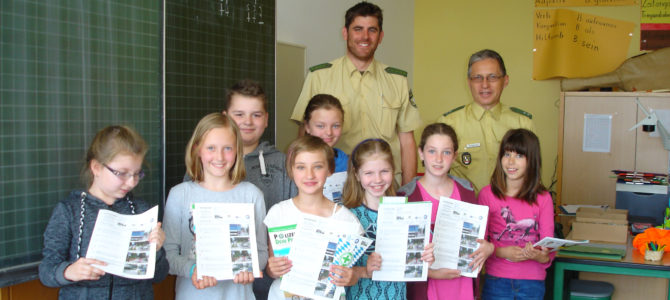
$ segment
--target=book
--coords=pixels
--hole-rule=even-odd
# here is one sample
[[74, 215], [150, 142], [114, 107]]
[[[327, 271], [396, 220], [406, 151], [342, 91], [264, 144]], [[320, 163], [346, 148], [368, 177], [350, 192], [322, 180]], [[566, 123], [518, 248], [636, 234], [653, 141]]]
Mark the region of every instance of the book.
[[626, 254], [626, 245], [607, 244], [591, 243], [585, 243], [587, 244], [582, 244], [564, 247], [559, 250], [558, 254], [565, 257], [589, 258], [620, 261]]
[[597, 260], [620, 261], [624, 258], [622, 256], [610, 254], [590, 253], [586, 252], [571, 251], [559, 250], [558, 254], [562, 257], [575, 258], [595, 259]]

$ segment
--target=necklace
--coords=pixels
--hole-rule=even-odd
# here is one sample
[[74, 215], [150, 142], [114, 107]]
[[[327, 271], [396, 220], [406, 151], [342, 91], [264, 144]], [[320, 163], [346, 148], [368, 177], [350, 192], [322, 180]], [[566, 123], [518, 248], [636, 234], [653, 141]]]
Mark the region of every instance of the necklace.
[[[84, 224], [85, 210], [85, 200], [87, 196], [86, 192], [81, 192], [80, 197], [80, 209], [79, 230], [77, 248], [77, 255], [76, 259], [78, 259], [80, 256], [81, 247], [83, 231]], [[131, 213], [135, 215], [135, 207], [133, 202], [130, 198], [130, 195], [127, 194], [125, 198], [128, 202], [131, 209]]]

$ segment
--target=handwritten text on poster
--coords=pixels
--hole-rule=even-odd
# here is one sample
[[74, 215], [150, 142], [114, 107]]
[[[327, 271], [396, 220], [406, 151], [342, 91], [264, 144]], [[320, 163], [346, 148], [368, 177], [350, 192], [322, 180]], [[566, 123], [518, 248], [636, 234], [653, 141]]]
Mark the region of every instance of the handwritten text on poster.
[[540, 80], [555, 77], [588, 77], [602, 74], [613, 71], [625, 60], [634, 27], [633, 23], [574, 11], [566, 9], [537, 9], [534, 16], [534, 54], [533, 79]]

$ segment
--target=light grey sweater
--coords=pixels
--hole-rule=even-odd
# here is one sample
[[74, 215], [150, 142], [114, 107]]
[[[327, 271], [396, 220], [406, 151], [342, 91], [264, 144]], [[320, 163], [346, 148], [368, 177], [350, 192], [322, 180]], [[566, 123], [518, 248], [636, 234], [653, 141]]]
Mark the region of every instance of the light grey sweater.
[[224, 192], [209, 191], [193, 181], [188, 181], [171, 188], [166, 204], [163, 223], [166, 239], [164, 246], [170, 266], [169, 273], [177, 276], [176, 287], [176, 299], [254, 299], [251, 284], [246, 285], [234, 284], [232, 280], [219, 280], [216, 286], [201, 290], [197, 290], [192, 284], [190, 276], [191, 267], [195, 264], [194, 245], [194, 235], [191, 230], [192, 226], [192, 220], [190, 207], [192, 203], [216, 202], [233, 203], [254, 203], [256, 239], [259, 261], [259, 269], [264, 269], [268, 260], [267, 231], [263, 223], [266, 213], [265, 204], [262, 192], [253, 184], [246, 182], [242, 182], [232, 189]]

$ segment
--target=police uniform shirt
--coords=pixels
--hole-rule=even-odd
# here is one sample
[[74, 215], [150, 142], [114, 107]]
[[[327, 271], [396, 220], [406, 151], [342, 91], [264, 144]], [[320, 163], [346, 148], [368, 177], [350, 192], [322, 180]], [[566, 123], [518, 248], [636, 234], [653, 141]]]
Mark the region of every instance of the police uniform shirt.
[[461, 106], [446, 113], [436, 121], [453, 126], [459, 140], [459, 148], [455, 162], [451, 167], [451, 174], [467, 179], [472, 183], [477, 192], [490, 183], [490, 179], [495, 166], [501, 141], [507, 131], [511, 129], [524, 128], [533, 131], [534, 127], [532, 120], [532, 115], [520, 109], [500, 103], [488, 110], [473, 102], [464, 106]]
[[375, 60], [371, 62], [366, 71], [362, 72], [358, 71], [348, 57], [344, 56], [328, 63], [312, 67], [305, 80], [304, 86], [292, 113], [291, 119], [302, 123], [305, 109], [310, 99], [317, 94], [329, 94], [335, 96], [342, 104], [344, 111], [344, 122], [341, 138], [336, 146], [346, 153], [350, 154], [356, 145], [367, 138], [381, 138], [389, 143], [393, 153], [396, 175], [401, 173], [400, 145], [397, 133], [416, 130], [421, 124], [418, 110], [410, 95], [405, 71], [389, 67]]

